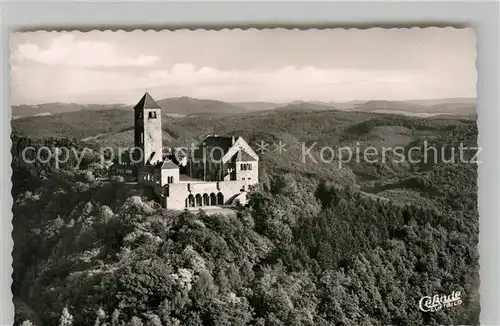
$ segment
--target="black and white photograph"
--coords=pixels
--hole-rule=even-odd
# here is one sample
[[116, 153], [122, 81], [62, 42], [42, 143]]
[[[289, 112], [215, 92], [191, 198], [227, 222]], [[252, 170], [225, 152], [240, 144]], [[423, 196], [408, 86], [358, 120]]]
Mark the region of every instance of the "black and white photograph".
[[119, 30], [11, 32], [10, 36], [13, 250], [12, 291], [16, 326], [347, 326], [480, 325], [478, 176], [479, 156], [476, 98], [476, 34], [473, 28], [427, 27], [421, 28], [230, 29]]

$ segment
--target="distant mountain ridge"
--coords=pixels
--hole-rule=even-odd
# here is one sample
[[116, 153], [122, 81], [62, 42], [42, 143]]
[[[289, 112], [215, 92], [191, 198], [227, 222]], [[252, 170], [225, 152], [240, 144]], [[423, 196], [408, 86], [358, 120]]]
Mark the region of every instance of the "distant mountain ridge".
[[333, 106], [328, 104], [329, 103], [315, 102], [304, 102], [296, 101], [292, 103], [281, 107], [280, 107], [273, 109], [276, 111], [321, 111], [334, 110], [337, 109]]
[[[245, 108], [241, 106], [215, 100], [198, 99], [187, 97], [177, 97], [158, 100], [156, 101], [164, 113], [179, 114], [184, 115], [206, 113], [231, 113], [246, 112]], [[93, 104], [86, 105], [73, 103], [48, 103], [37, 105], [26, 105], [12, 106], [12, 116], [17, 118], [35, 116], [41, 114], [56, 114], [81, 111], [90, 111], [116, 109], [131, 110], [134, 105], [116, 104], [107, 105]]]
[[124, 109], [132, 107], [121, 104], [113, 104], [109, 105], [97, 104], [87, 104], [67, 103], [63, 103], [57, 102], [55, 103], [48, 103], [33, 105], [22, 105], [12, 106], [12, 116], [17, 118], [35, 116], [45, 115], [50, 114], [56, 114], [81, 111], [85, 110], [90, 111], [102, 110], [117, 109]]
[[246, 112], [247, 110], [240, 106], [221, 101], [205, 99], [199, 99], [187, 97], [176, 97], [174, 98], [170, 98], [158, 100], [155, 102], [162, 108], [162, 112], [187, 115], [191, 114], [212, 113], [237, 113]]
[[288, 104], [287, 103], [283, 103], [263, 102], [235, 102], [230, 104], [235, 105], [244, 108], [245, 110], [252, 111], [259, 111], [272, 110], [278, 107], [284, 106]]
[[391, 111], [400, 112], [418, 113], [439, 114], [468, 115], [476, 115], [476, 99], [442, 99], [440, 100], [421, 100], [399, 101], [369, 101], [355, 105], [351, 110], [355, 111], [387, 113]]
[[[156, 101], [164, 113], [179, 115], [186, 115], [210, 113], [231, 114], [238, 113], [273, 110], [284, 111], [291, 111], [304, 110], [308, 111], [329, 110], [350, 110], [366, 112], [376, 112], [381, 110], [390, 111], [404, 111], [422, 113], [434, 113], [464, 115], [476, 114], [476, 98], [460, 98], [430, 99], [399, 101], [374, 100], [370, 101], [327, 102], [317, 101], [294, 101], [289, 103], [255, 102], [238, 102], [232, 103], [208, 99], [199, 99], [187, 97], [175, 97], [162, 99]], [[25, 117], [39, 116], [81, 111], [91, 111], [115, 109], [128, 110], [132, 109], [133, 105], [119, 104], [89, 104], [61, 103], [57, 102], [34, 105], [20, 105], [12, 106], [12, 116], [14, 120]]]

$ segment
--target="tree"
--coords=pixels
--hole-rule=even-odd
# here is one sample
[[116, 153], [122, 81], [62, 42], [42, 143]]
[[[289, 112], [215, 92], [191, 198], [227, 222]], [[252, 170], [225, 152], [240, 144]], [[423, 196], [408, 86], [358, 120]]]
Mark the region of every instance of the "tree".
[[68, 308], [66, 307], [64, 307], [61, 314], [59, 321], [59, 326], [72, 326], [73, 322], [73, 317], [69, 312]]
[[25, 320], [19, 325], [22, 326], [34, 326], [36, 325], [29, 320]]

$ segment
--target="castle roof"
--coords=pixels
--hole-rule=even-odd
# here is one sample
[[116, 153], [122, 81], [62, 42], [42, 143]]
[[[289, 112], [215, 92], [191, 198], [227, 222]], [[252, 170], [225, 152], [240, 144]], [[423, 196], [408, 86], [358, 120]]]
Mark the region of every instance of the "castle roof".
[[234, 137], [224, 137], [213, 135], [209, 135], [201, 142], [198, 148], [194, 150], [194, 157], [197, 159], [203, 158], [203, 152], [206, 148], [206, 155], [216, 160], [218, 160], [222, 158], [234, 144]]
[[166, 159], [163, 163], [161, 167], [162, 171], [164, 169], [178, 169], [178, 167], [172, 160], [168, 159]]
[[243, 150], [238, 151], [238, 152], [236, 155], [236, 161], [239, 162], [248, 162], [255, 161], [257, 160], [248, 153], [242, 149]]
[[146, 92], [139, 102], [138, 102], [134, 108], [134, 110], [157, 109], [161, 109], [161, 108], [154, 100], [148, 92]]
[[225, 153], [230, 148], [231, 148], [234, 142], [234, 138], [232, 137], [224, 137], [208, 135], [203, 141], [202, 143], [202, 147], [203, 145], [207, 147], [216, 147], [221, 148]]

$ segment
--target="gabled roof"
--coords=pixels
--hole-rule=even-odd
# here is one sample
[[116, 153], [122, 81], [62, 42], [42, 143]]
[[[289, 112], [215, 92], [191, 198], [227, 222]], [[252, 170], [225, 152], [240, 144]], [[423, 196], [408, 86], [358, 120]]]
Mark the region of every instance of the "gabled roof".
[[236, 162], [248, 162], [255, 161], [257, 160], [245, 151], [244, 150], [240, 150], [236, 155]]
[[163, 163], [161, 167], [162, 171], [164, 169], [178, 169], [178, 166], [173, 162], [170, 159], [166, 159]]
[[234, 162], [236, 161], [238, 152], [243, 150], [247, 153], [243, 156], [241, 156], [242, 160], [243, 158], [247, 159], [249, 158], [245, 155], [247, 154], [252, 157], [252, 161], [258, 161], [259, 159], [258, 155], [254, 152], [254, 151], [246, 142], [242, 137], [238, 137], [227, 153], [226, 153], [222, 159], [223, 161], [227, 161], [231, 160]]
[[134, 108], [134, 110], [156, 109], [161, 109], [148, 92], [146, 92], [139, 102], [138, 102]]

